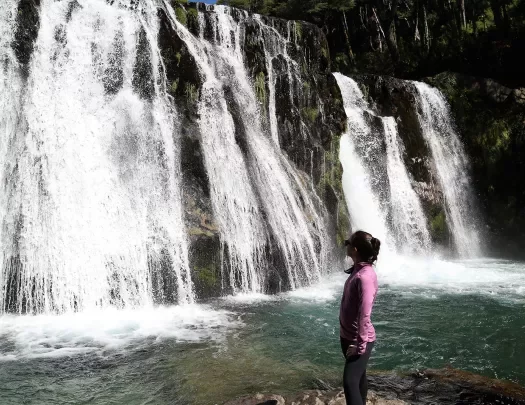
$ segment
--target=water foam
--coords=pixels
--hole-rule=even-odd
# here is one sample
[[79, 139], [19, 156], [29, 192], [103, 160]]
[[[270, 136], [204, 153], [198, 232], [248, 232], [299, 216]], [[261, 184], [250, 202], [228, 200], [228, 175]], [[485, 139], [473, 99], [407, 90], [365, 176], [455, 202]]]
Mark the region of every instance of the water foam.
[[229, 329], [242, 327], [242, 323], [232, 312], [215, 309], [209, 306], [192, 304], [170, 307], [152, 307], [135, 310], [124, 310], [110, 309], [90, 311], [77, 314], [24, 316], [4, 315], [0, 319], [0, 361], [10, 361], [31, 358], [40, 358], [59, 357], [94, 353], [100, 355], [138, 349], [144, 345], [149, 345], [168, 340], [180, 342], [221, 341]]

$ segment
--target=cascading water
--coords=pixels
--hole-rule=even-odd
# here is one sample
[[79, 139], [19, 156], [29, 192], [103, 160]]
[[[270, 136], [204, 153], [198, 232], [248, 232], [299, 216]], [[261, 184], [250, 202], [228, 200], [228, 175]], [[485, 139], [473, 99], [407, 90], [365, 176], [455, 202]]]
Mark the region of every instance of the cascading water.
[[446, 210], [455, 244], [459, 254], [464, 257], [472, 257], [479, 256], [481, 251], [479, 234], [477, 228], [477, 221], [471, 184], [468, 173], [468, 163], [463, 146], [454, 128], [449, 107], [444, 97], [438, 90], [420, 82], [413, 82], [419, 94], [420, 102], [419, 118], [425, 139], [430, 148], [435, 168], [445, 196]]
[[[175, 14], [168, 2], [163, 1], [174, 29], [186, 45], [199, 67], [204, 83], [199, 105], [201, 137], [207, 171], [210, 178], [213, 209], [219, 223], [223, 243], [227, 249], [229, 259], [230, 285], [234, 291], [247, 292], [260, 292], [263, 273], [259, 269], [267, 266], [264, 253], [275, 246], [280, 253], [282, 263], [288, 274], [288, 282], [291, 288], [302, 286], [318, 279], [326, 264], [327, 236], [319, 202], [311, 194], [302, 180], [280, 150], [274, 132], [267, 136], [262, 128], [263, 116], [256, 98], [253, 84], [249, 78], [243, 59], [242, 47], [244, 36], [244, 23], [253, 18], [241, 10], [234, 20], [228, 7], [216, 6], [208, 11], [213, 15], [208, 19], [199, 16], [201, 38], [196, 38], [176, 19]], [[213, 34], [211, 42], [207, 41], [203, 34], [209, 28]], [[228, 92], [230, 105], [226, 101], [225, 88]], [[234, 118], [241, 122], [236, 128]], [[232, 163], [224, 164], [225, 158]], [[235, 108], [239, 112], [233, 117]], [[222, 136], [217, 140], [217, 132]]]
[[[367, 119], [374, 118], [374, 113], [370, 111], [362, 93], [355, 81], [338, 73], [334, 73], [342, 94], [346, 113], [348, 118], [348, 130], [341, 138], [340, 153], [340, 160], [343, 166], [343, 186], [353, 229], [362, 229], [372, 233], [384, 241], [390, 247], [399, 247], [400, 251], [417, 252], [425, 252], [430, 245], [430, 237], [425, 216], [418, 198], [411, 186], [409, 176], [402, 160], [402, 148], [395, 121], [392, 117], [379, 117], [383, 127], [381, 132], [374, 130]], [[380, 196], [380, 190], [385, 178], [389, 187], [387, 201], [382, 203]], [[386, 170], [377, 170], [383, 166], [380, 145], [384, 141], [386, 145]], [[390, 218], [392, 225], [390, 230], [388, 224]], [[370, 165], [374, 165], [375, 173]]]
[[[40, 29], [31, 61], [29, 78], [25, 85], [21, 119], [17, 128], [18, 143], [8, 151], [5, 162], [16, 162], [3, 194], [1, 211], [4, 215], [2, 231], [2, 271], [0, 275], [0, 311], [28, 312], [69, 311], [108, 306], [142, 306], [155, 301], [184, 303], [193, 301], [193, 296], [182, 213], [177, 133], [174, 129], [175, 112], [166, 95], [163, 68], [157, 43], [158, 25], [155, 2], [146, 0], [134, 7], [111, 6], [104, 0], [80, 1], [76, 2], [43, 0], [40, 7]], [[3, 100], [20, 98], [21, 88], [12, 85], [0, 93]], [[0, 121], [3, 127], [12, 124], [12, 111], [2, 109]], [[5, 59], [6, 47], [2, 36], [2, 52]], [[16, 77], [11, 68], [3, 71]], [[2, 18], [10, 14], [2, 10]]]
[[385, 242], [390, 238], [386, 225], [386, 218], [380, 206], [377, 195], [373, 192], [371, 183], [370, 174], [366, 169], [362, 160], [356, 149], [355, 139], [360, 137], [364, 138], [370, 136], [370, 129], [363, 116], [362, 111], [366, 106], [362, 94], [355, 81], [338, 73], [334, 74], [342, 93], [345, 111], [348, 119], [346, 133], [341, 137], [340, 146], [340, 160], [343, 167], [343, 176], [342, 180], [344, 192], [349, 212], [351, 225], [354, 230], [362, 229], [372, 233]]
[[[3, 280], [11, 259], [9, 252], [16, 242], [11, 239], [10, 231], [16, 222], [16, 214], [8, 210], [16, 185], [8, 179], [15, 174], [16, 160], [13, 153], [19, 146], [20, 141], [16, 135], [22, 125], [20, 116], [23, 92], [23, 84], [19, 65], [11, 45], [13, 42], [16, 29], [16, 18], [18, 10], [18, 0], [10, 0], [0, 3], [0, 133], [0, 183], [3, 187], [0, 193], [0, 241], [1, 245], [0, 252], [0, 302], [4, 304], [5, 300], [4, 296], [6, 287]], [[0, 309], [1, 313], [5, 304]]]
[[396, 241], [399, 247], [408, 246], [414, 246], [414, 241], [419, 244], [418, 251], [423, 252], [428, 252], [431, 246], [431, 238], [426, 223], [426, 218], [423, 212], [419, 199], [411, 185], [409, 175], [402, 159], [403, 147], [397, 129], [397, 125], [393, 117], [384, 117], [383, 122], [387, 154], [387, 172], [390, 188], [390, 197], [392, 213], [392, 233], [396, 235]]
[[260, 15], [255, 15], [254, 19], [258, 24], [261, 30], [264, 40], [263, 45], [266, 63], [266, 68], [268, 75], [269, 112], [270, 129], [273, 141], [279, 146], [279, 137], [277, 124], [276, 103], [276, 87], [277, 79], [274, 70], [274, 61], [278, 58], [282, 58], [286, 67], [286, 73], [288, 78], [289, 88], [289, 96], [293, 103], [293, 99], [294, 83], [296, 83], [296, 78], [300, 78], [300, 66], [288, 53], [288, 47], [296, 31], [296, 22], [287, 21], [287, 37], [283, 37], [275, 27], [265, 24]]

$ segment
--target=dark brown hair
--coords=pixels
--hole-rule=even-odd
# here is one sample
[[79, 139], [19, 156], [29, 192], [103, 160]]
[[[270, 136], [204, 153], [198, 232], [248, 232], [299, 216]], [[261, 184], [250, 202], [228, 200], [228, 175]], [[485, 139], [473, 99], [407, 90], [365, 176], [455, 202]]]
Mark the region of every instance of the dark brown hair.
[[362, 231], [358, 231], [353, 233], [349, 240], [345, 240], [345, 245], [350, 245], [356, 249], [361, 259], [362, 260], [371, 264], [376, 261], [379, 253], [381, 244], [380, 240], [374, 237], [370, 234], [366, 232]]

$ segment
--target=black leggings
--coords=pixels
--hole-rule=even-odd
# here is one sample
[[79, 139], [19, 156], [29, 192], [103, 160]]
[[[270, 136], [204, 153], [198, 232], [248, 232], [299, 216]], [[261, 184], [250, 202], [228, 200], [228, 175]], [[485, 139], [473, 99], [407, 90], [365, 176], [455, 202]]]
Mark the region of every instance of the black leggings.
[[[367, 342], [365, 354], [351, 356], [346, 360], [345, 365], [343, 379], [343, 383], [346, 401], [346, 405], [366, 405], [368, 386], [366, 372], [367, 364], [369, 359], [375, 342]], [[341, 339], [341, 345], [344, 355], [349, 344], [346, 340]]]

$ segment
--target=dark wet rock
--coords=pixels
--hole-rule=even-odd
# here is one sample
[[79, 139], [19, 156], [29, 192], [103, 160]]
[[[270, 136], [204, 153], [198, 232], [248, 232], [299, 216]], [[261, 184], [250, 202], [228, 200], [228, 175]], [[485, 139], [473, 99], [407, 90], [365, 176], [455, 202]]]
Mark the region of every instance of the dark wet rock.
[[[136, 61], [133, 70], [133, 77], [132, 82], [134, 90], [143, 98], [149, 101], [153, 99], [155, 91], [152, 73], [153, 72], [151, 58], [151, 51], [145, 30], [141, 28], [138, 41]], [[118, 74], [116, 79], [118, 82]]]
[[107, 67], [102, 78], [103, 85], [106, 93], [111, 95], [115, 95], [122, 89], [124, 80], [123, 65], [123, 45], [124, 47], [123, 38], [123, 34], [120, 30], [115, 37], [113, 44], [113, 48], [109, 55], [108, 59]]
[[14, 36], [13, 47], [17, 58], [21, 66], [23, 74], [27, 77], [29, 73], [28, 68], [29, 62], [31, 58], [34, 46], [34, 43], [37, 37], [40, 25], [39, 8], [40, 4], [40, 0], [20, 0], [17, 11], [16, 30]]
[[[452, 405], [483, 404], [489, 405], [496, 404], [520, 405], [525, 404], [525, 389], [517, 384], [493, 379], [454, 369], [443, 369], [439, 370], [428, 370], [407, 375], [373, 372], [368, 376], [369, 388], [367, 404], [372, 405], [395, 405], [412, 404], [421, 405], [448, 404]], [[300, 405], [346, 405], [344, 394], [341, 388], [327, 390], [307, 390], [291, 395], [268, 395], [258, 394], [237, 399], [226, 403], [225, 405], [256, 405], [265, 404]]]
[[437, 403], [445, 404], [525, 404], [525, 389], [514, 383], [496, 380], [464, 371], [448, 368], [443, 369], [418, 371], [408, 375], [400, 375], [392, 373], [372, 374], [369, 378], [369, 387], [375, 391], [379, 396], [402, 399], [412, 404], [428, 405]]

